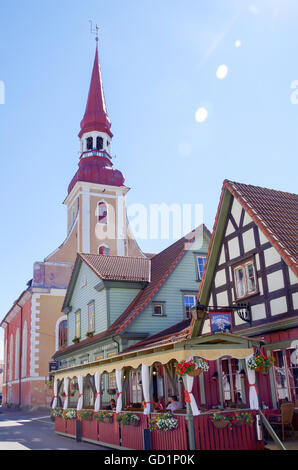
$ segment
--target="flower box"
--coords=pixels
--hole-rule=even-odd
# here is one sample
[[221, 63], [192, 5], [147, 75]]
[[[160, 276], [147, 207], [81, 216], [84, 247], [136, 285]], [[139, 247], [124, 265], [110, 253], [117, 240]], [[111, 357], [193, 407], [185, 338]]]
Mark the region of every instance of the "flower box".
[[211, 418], [211, 421], [216, 428], [218, 429], [222, 429], [228, 426], [231, 431], [231, 427], [232, 429], [231, 417], [226, 415], [227, 414], [216, 413], [215, 412]]
[[94, 414], [94, 418], [101, 422], [108, 424], [112, 424], [113, 422], [113, 414], [112, 412], [104, 411], [100, 411]]
[[174, 430], [178, 428], [178, 423], [177, 419], [173, 417], [171, 413], [166, 413], [154, 417], [150, 419], [149, 424], [149, 429], [151, 432], [156, 431], [162, 432], [165, 431], [169, 431]]
[[82, 409], [77, 411], [77, 417], [80, 421], [87, 420], [92, 420], [92, 410], [88, 410]]

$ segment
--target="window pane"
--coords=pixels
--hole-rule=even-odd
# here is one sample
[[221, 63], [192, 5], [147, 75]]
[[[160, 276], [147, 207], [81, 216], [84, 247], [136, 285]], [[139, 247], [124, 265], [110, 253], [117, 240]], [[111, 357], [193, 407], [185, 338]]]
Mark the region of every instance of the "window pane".
[[191, 318], [191, 308], [195, 305], [196, 301], [196, 296], [192, 295], [184, 295], [185, 316], [187, 320], [188, 319]]
[[236, 293], [237, 297], [243, 297], [245, 294], [244, 274], [244, 272], [243, 268], [238, 268], [235, 270], [236, 286]]
[[283, 351], [275, 351], [274, 354], [275, 364], [274, 368], [277, 397], [280, 400], [290, 399], [289, 394], [289, 392], [287, 382], [287, 377]]
[[93, 332], [94, 330], [94, 303], [88, 305], [88, 330], [89, 332]]
[[80, 312], [77, 312], [75, 315], [75, 336], [78, 338], [80, 338]]
[[256, 291], [256, 284], [255, 273], [253, 263], [251, 263], [246, 265], [246, 269], [247, 285], [247, 289], [248, 293], [251, 293]]
[[163, 315], [163, 306], [161, 305], [154, 305], [154, 315]]
[[206, 263], [206, 257], [197, 257], [197, 261], [198, 273], [199, 279], [202, 279], [203, 274], [205, 265]]

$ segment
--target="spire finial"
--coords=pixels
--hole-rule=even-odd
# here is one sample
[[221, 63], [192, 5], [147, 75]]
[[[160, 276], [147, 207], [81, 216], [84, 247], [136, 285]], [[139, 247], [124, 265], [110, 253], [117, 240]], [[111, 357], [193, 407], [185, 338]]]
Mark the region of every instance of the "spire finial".
[[95, 38], [96, 43], [96, 47], [98, 47], [98, 43], [99, 39], [98, 34], [99, 28], [97, 24], [96, 24], [94, 29], [93, 27], [93, 22], [90, 20], [89, 19], [90, 25], [90, 31], [92, 35], [93, 33], [96, 37]]

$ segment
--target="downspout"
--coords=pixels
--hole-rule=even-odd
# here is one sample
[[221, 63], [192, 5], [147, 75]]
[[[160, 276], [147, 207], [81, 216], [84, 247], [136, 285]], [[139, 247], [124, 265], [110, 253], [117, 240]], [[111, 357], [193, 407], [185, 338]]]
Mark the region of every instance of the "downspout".
[[21, 407], [22, 392], [21, 388], [22, 388], [21, 374], [22, 370], [22, 356], [23, 336], [23, 307], [18, 304], [16, 305], [19, 306], [21, 310], [20, 319], [20, 340], [19, 359], [19, 406]]

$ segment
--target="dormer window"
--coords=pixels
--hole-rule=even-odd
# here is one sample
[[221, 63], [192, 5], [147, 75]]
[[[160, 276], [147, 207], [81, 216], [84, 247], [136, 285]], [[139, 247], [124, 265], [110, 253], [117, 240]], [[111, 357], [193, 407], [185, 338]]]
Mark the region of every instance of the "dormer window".
[[88, 137], [86, 140], [86, 146], [87, 150], [92, 150], [93, 148], [93, 139], [92, 137]]
[[96, 140], [96, 149], [98, 150], [102, 150], [103, 148], [103, 138], [101, 137], [97, 137]]

